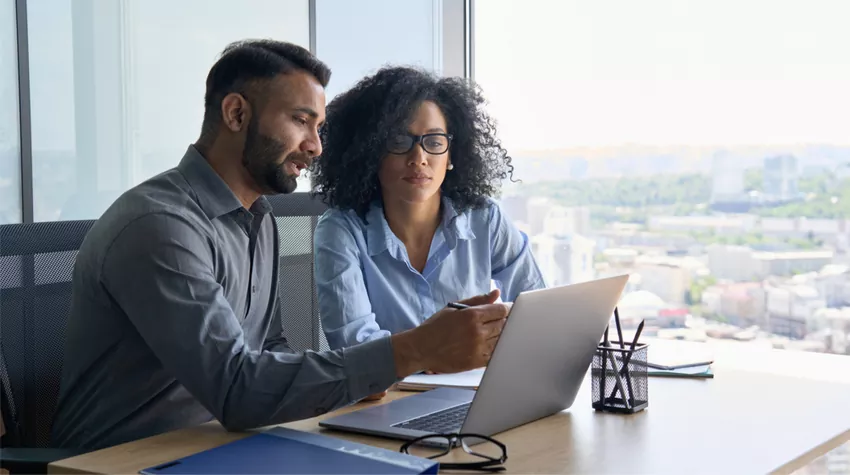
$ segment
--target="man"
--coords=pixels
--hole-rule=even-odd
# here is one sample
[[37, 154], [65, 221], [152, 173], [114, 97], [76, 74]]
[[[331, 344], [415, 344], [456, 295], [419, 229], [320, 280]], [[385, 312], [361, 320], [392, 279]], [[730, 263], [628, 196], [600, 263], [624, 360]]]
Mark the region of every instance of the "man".
[[443, 309], [417, 329], [340, 351], [293, 353], [280, 333], [279, 313], [288, 309], [276, 307], [278, 256], [276, 229], [265, 194], [294, 192], [297, 177], [322, 152], [317, 132], [323, 121], [329, 69], [301, 47], [273, 41], [247, 41], [230, 45], [208, 74], [202, 135], [187, 151], [179, 165], [125, 193], [99, 219], [80, 248], [74, 273], [73, 302], [67, 330], [62, 385], [53, 433], [56, 446], [96, 449], [216, 419], [232, 431], [312, 417], [386, 389], [400, 378], [421, 370], [456, 372], [485, 365], [507, 317], [507, 306], [494, 304], [496, 293], [467, 300], [474, 308], [463, 310]]

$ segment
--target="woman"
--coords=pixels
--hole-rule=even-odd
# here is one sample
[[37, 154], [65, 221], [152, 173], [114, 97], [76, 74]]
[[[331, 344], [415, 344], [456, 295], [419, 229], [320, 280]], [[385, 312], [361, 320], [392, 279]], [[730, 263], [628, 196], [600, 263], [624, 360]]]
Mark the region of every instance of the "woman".
[[397, 67], [382, 69], [330, 102], [322, 133], [324, 152], [314, 166], [314, 191], [332, 207], [320, 218], [315, 233], [315, 272], [322, 323], [330, 348], [341, 348], [413, 328], [450, 302], [490, 292], [493, 279], [505, 301], [513, 301], [520, 292], [544, 287], [542, 276], [533, 258], [527, 237], [512, 225], [490, 198], [512, 169], [509, 157], [496, 138], [494, 125], [482, 109], [483, 99], [479, 92], [462, 79], [436, 77], [416, 69]]

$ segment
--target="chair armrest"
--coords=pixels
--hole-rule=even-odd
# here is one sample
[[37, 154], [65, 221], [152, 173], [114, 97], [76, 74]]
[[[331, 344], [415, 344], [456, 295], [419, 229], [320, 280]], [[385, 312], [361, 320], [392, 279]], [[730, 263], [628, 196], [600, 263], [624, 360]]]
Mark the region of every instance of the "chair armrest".
[[8, 470], [11, 474], [22, 473], [47, 473], [47, 465], [55, 461], [76, 456], [87, 452], [87, 450], [73, 449], [37, 448], [23, 448], [13, 447], [11, 448], [0, 448], [0, 468]]

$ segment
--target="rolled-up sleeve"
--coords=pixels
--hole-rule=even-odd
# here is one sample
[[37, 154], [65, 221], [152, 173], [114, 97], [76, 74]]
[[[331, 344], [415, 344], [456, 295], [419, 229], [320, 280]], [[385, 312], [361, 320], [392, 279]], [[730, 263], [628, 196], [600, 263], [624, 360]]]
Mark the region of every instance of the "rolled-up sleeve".
[[545, 284], [542, 274], [532, 254], [528, 236], [517, 228], [501, 211], [498, 205], [493, 202], [490, 206], [490, 218], [489, 225], [491, 240], [491, 259], [492, 279], [500, 290], [505, 301], [514, 301], [522, 291], [544, 288]]
[[214, 267], [215, 242], [197, 224], [180, 215], [162, 213], [144, 216], [129, 224], [112, 243], [102, 263], [102, 283], [115, 303], [123, 309], [141, 336], [165, 368], [229, 430], [240, 430], [312, 417], [385, 389], [397, 380], [390, 339], [386, 338], [339, 351], [296, 353], [247, 347], [240, 322], [225, 298], [222, 286], [217, 282]]
[[353, 235], [344, 222], [345, 218], [337, 214], [326, 214], [318, 221], [314, 238], [315, 276], [322, 325], [330, 347], [336, 349], [382, 338], [388, 337], [390, 332], [380, 328], [376, 320], [365, 284], [358, 248]]

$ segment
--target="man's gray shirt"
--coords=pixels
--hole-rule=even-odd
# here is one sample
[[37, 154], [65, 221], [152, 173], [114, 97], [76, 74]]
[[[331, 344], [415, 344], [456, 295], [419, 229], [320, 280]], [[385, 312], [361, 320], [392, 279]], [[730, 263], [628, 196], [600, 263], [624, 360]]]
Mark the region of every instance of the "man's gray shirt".
[[278, 244], [277, 231], [268, 201], [261, 196], [248, 211], [199, 152], [191, 145], [179, 166], [132, 189], [119, 198], [94, 225], [79, 251], [74, 272], [72, 305], [67, 328], [61, 389], [53, 430], [55, 446], [96, 449], [217, 419], [230, 430], [245, 429], [311, 417], [388, 388], [396, 379], [392, 348], [388, 338], [337, 351], [296, 353], [289, 349], [282, 334], [277, 301]]

